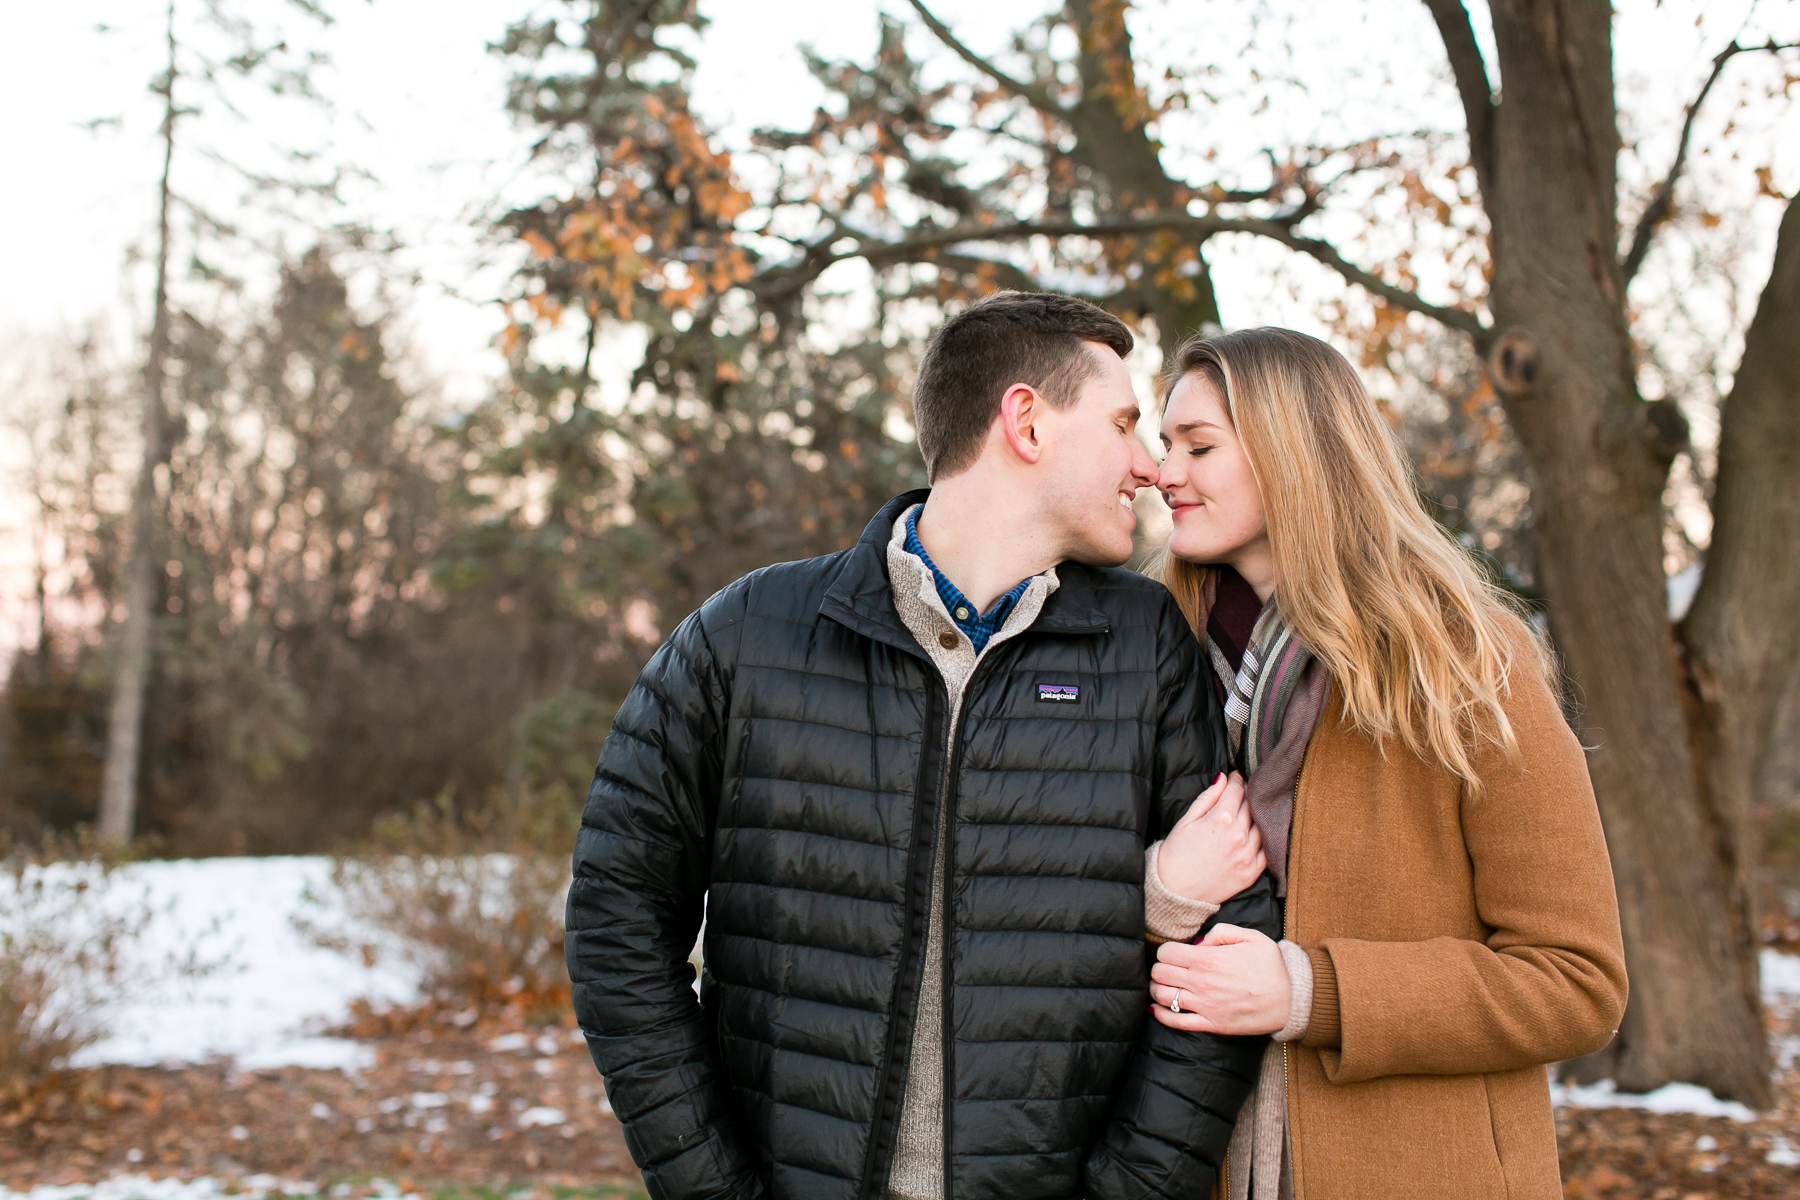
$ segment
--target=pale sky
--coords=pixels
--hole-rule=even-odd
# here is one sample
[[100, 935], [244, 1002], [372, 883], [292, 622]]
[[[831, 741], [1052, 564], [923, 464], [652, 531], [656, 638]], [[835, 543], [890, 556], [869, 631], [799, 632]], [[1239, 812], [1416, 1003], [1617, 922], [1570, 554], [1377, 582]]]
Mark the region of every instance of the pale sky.
[[[269, 143], [328, 144], [329, 157], [373, 172], [375, 184], [350, 187], [352, 214], [403, 239], [402, 263], [425, 280], [404, 311], [404, 326], [419, 366], [453, 401], [473, 402], [502, 367], [490, 343], [504, 320], [495, 304], [505, 267], [487, 262], [474, 218], [500, 201], [544, 194], [524, 170], [530, 133], [513, 127], [502, 110], [505, 64], [484, 49], [514, 18], [557, 6], [526, 0], [325, 0], [339, 22], [321, 35], [276, 0], [235, 0], [235, 10], [328, 52], [335, 65], [317, 81], [336, 109], [328, 127], [295, 103], [253, 112], [248, 123], [209, 112], [194, 131], [213, 151], [253, 166], [265, 163]], [[131, 249], [147, 247], [154, 216], [157, 102], [146, 86], [160, 66], [163, 3], [146, 0], [90, 0], [69, 4], [0, 0], [7, 34], [0, 42], [0, 154], [7, 182], [0, 190], [0, 268], [0, 388], [49, 343], [95, 320], [110, 328], [120, 357], [135, 357], [147, 307], [148, 271], [125, 266]], [[1208, 144], [1224, 165], [1255, 173], [1262, 144], [1423, 128], [1458, 129], [1461, 119], [1425, 7], [1416, 0], [1272, 0], [1140, 0], [1139, 45], [1155, 67], [1218, 63], [1222, 104], [1164, 132], [1171, 146]], [[868, 57], [881, 10], [910, 15], [904, 0], [702, 0], [712, 25], [698, 51], [696, 106], [729, 148], [759, 125], [806, 125], [820, 96], [796, 49], [805, 40], [826, 56]], [[1629, 141], [1641, 136], [1644, 165], [1626, 160], [1627, 183], [1660, 173], [1672, 152], [1680, 113], [1719, 48], [1750, 19], [1748, 36], [1800, 36], [1798, 0], [1621, 0], [1616, 32], [1620, 101]], [[1739, 160], [1695, 164], [1716, 181], [1709, 199], [1740, 234], [1750, 298], [1766, 276], [1779, 205], [1757, 198], [1753, 167], [1770, 161], [1782, 191], [1800, 188], [1800, 126], [1786, 102], [1737, 115]], [[1313, 306], [1342, 287], [1319, 268], [1264, 242], [1217, 238], [1208, 251], [1229, 324], [1277, 322], [1318, 330]], [[11, 481], [0, 477], [0, 651], [25, 629], [23, 512]], [[1043, 11], [1049, 0], [940, 0], [933, 9], [980, 51], [1002, 51], [1010, 32]], [[228, 213], [239, 189], [217, 166], [192, 153], [176, 160], [176, 187]], [[1231, 96], [1233, 80], [1272, 65], [1292, 71], [1298, 84], [1276, 92], [1269, 111], [1251, 112]], [[1730, 88], [1721, 87], [1698, 128], [1697, 149], [1723, 136]], [[1716, 336], [1729, 339], [1749, 313], [1732, 317], [1717, 299]], [[0, 446], [0, 476], [17, 460], [17, 445]], [[1240, 53], [1261, 19], [1260, 56]], [[81, 123], [113, 116], [120, 124], [89, 133]], [[198, 0], [177, 0], [180, 13], [199, 10]], [[1266, 8], [1285, 15], [1280, 23], [1256, 15]]]
[[[482, 274], [472, 218], [497, 197], [517, 193], [528, 133], [514, 128], [501, 110], [506, 66], [484, 48], [515, 17], [556, 7], [524, 0], [327, 0], [338, 24], [321, 35], [277, 0], [237, 0], [235, 9], [329, 52], [335, 66], [318, 80], [337, 112], [328, 134], [332, 158], [374, 172], [377, 186], [350, 188], [353, 212], [409, 243], [402, 260], [430, 282], [411, 314], [417, 346], [454, 392], [472, 398], [500, 364], [487, 346], [501, 319], [490, 304], [498, 279]], [[0, 345], [20, 332], [42, 337], [107, 314], [142, 314], [146, 271], [124, 276], [126, 252], [147, 245], [154, 214], [156, 103], [146, 84], [160, 67], [162, 4], [143, 0], [92, 0], [66, 5], [0, 0], [9, 35], [0, 42], [0, 109], [14, 115], [0, 131], [0, 161], [10, 164], [10, 186], [0, 190], [0, 281]], [[1405, 119], [1415, 127], [1457, 128], [1461, 117], [1447, 88], [1432, 86], [1443, 56], [1422, 5], [1414, 0], [1287, 0], [1272, 7], [1297, 18], [1282, 32], [1308, 90], [1276, 96], [1275, 110], [1241, 122], [1226, 103], [1204, 132], [1225, 160], [1254, 165], [1260, 145], [1289, 133], [1365, 133]], [[778, 5], [708, 0], [701, 8], [713, 22], [699, 51], [696, 104], [728, 143], [740, 144], [755, 125], [804, 125], [821, 94], [803, 68], [796, 45], [803, 39], [828, 56], [865, 56], [874, 44], [878, 11], [908, 12], [903, 0], [784, 0]], [[1709, 58], [1754, 8], [1754, 28], [1800, 32], [1800, 5], [1793, 0], [1626, 1], [1617, 25], [1622, 107], [1641, 111], [1653, 163], [1666, 161], [1680, 104], [1703, 75]], [[1143, 0], [1140, 46], [1177, 68], [1231, 53], [1247, 37], [1253, 5], [1233, 0]], [[1264, 277], [1283, 268], [1312, 270], [1271, 247], [1241, 248], [1222, 243], [1212, 247], [1230, 320], [1303, 317]], [[314, 145], [320, 132], [303, 105], [273, 109], [274, 122], [237, 123], [213, 111], [196, 132], [207, 147], [257, 163], [270, 139]], [[1044, 9], [1046, 0], [940, 0], [934, 9], [971, 44], [988, 52], [1003, 48], [1008, 32]], [[176, 187], [228, 211], [238, 185], [192, 153], [176, 161]], [[122, 117], [118, 127], [87, 133], [81, 121]], [[197, 0], [178, 0], [178, 12], [198, 9]]]

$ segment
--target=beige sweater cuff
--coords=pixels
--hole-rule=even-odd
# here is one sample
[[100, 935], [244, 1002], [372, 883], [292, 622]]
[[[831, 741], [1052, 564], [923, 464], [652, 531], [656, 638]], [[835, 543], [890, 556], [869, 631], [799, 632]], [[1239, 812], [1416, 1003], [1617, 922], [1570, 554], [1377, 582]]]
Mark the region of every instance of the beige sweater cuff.
[[1284, 1027], [1272, 1036], [1275, 1042], [1296, 1042], [1305, 1036], [1310, 1022], [1313, 998], [1313, 973], [1310, 958], [1304, 949], [1284, 939], [1277, 944], [1290, 979], [1291, 996], [1289, 1017]]
[[1145, 933], [1148, 940], [1191, 942], [1206, 921], [1219, 911], [1219, 905], [1178, 895], [1164, 887], [1157, 870], [1157, 860], [1161, 841], [1149, 846], [1145, 856]]

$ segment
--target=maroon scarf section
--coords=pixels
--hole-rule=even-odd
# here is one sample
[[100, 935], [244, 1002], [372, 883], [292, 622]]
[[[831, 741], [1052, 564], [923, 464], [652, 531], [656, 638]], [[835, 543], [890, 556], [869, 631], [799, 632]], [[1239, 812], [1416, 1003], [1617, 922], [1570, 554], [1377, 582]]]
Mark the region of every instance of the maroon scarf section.
[[[1277, 722], [1262, 722], [1257, 769], [1246, 782], [1246, 796], [1253, 822], [1261, 835], [1270, 872], [1276, 882], [1278, 896], [1286, 897], [1289, 841], [1298, 781], [1307, 748], [1321, 718], [1330, 688], [1330, 675], [1318, 660], [1309, 658]], [[1231, 567], [1219, 566], [1201, 600], [1206, 609], [1202, 621], [1209, 643], [1217, 647], [1234, 670], [1238, 669], [1263, 605], [1250, 585]], [[1270, 695], [1280, 695], [1297, 654], [1291, 653], [1263, 666]], [[1215, 690], [1222, 698], [1225, 686], [1214, 673]]]
[[[1212, 585], [1202, 600], [1209, 605], [1202, 624], [1208, 640], [1222, 651], [1233, 670], [1240, 668], [1244, 651], [1248, 646], [1263, 605], [1252, 587], [1230, 566], [1220, 566], [1215, 569]], [[1218, 683], [1222, 696], [1224, 684]]]

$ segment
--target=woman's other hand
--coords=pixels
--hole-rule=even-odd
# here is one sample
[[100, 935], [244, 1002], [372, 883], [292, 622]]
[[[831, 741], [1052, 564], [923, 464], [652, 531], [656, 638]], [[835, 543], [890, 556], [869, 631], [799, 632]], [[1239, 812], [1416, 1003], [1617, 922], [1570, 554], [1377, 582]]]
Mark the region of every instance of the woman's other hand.
[[[1158, 961], [1151, 970], [1152, 1015], [1165, 1026], [1186, 1031], [1233, 1035], [1273, 1034], [1286, 1026], [1292, 1004], [1292, 986], [1277, 943], [1260, 932], [1230, 925], [1217, 925], [1199, 945], [1170, 942], [1159, 946]], [[1171, 1010], [1170, 1003], [1179, 999], [1180, 1012]]]
[[1256, 881], [1267, 867], [1260, 835], [1251, 821], [1241, 776], [1234, 771], [1229, 777], [1222, 775], [1203, 791], [1162, 842], [1156, 858], [1158, 878], [1167, 890], [1189, 899], [1221, 904]]

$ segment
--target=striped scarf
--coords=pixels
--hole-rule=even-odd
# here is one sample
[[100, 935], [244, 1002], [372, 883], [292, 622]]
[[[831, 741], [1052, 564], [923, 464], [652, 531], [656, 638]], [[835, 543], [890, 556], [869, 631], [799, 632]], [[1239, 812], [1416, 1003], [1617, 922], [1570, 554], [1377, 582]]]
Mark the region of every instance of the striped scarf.
[[1248, 779], [1255, 772], [1281, 738], [1287, 707], [1314, 657], [1294, 636], [1271, 599], [1261, 610], [1239, 668], [1234, 672], [1221, 649], [1209, 638], [1207, 644], [1210, 660], [1226, 692], [1225, 709], [1233, 765]]

